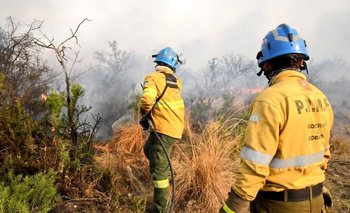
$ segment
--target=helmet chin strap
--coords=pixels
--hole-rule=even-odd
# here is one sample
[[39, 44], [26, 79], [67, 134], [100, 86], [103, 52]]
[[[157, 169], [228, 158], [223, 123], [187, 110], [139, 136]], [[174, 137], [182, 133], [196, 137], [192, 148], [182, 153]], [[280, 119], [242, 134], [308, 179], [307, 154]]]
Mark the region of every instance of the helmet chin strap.
[[261, 76], [263, 73], [268, 80], [269, 83], [273, 77], [278, 74], [281, 70], [271, 71], [266, 72], [268, 71], [263, 72], [265, 71], [261, 68], [259, 72], [256, 74], [259, 76]]
[[263, 69], [259, 69], [261, 70], [257, 73], [258, 77], [259, 75], [260, 77], [263, 72]]
[[181, 64], [183, 63], [182, 59], [181, 61], [179, 55], [177, 55], [177, 62]]

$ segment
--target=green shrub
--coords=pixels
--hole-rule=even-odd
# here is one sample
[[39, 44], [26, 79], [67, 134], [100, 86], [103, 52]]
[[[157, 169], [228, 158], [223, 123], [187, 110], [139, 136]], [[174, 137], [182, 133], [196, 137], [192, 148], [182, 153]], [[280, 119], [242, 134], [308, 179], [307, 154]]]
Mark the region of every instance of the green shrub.
[[4, 89], [4, 85], [5, 75], [2, 73], [0, 73], [0, 91]]
[[52, 130], [55, 131], [56, 131], [61, 122], [60, 119], [61, 108], [64, 106], [64, 93], [61, 93], [54, 91], [46, 98], [45, 105], [48, 110], [50, 114], [50, 119], [52, 126]]
[[53, 208], [58, 197], [57, 191], [55, 185], [55, 173], [51, 172], [46, 173], [39, 173], [33, 176], [27, 176], [23, 177], [22, 175], [15, 176], [11, 171], [7, 176], [4, 181], [0, 182], [0, 213], [5, 213], [9, 212], [14, 213], [38, 212], [42, 213], [49, 212]]
[[0, 176], [3, 172], [6, 173], [10, 169], [16, 170], [13, 173], [35, 173], [40, 165], [41, 164], [36, 161], [34, 165], [35, 158], [37, 153], [38, 145], [33, 136], [36, 128], [38, 127], [36, 123], [25, 110], [19, 101], [15, 101], [12, 105], [8, 104], [0, 107], [0, 146], [1, 150], [0, 161], [1, 165]]

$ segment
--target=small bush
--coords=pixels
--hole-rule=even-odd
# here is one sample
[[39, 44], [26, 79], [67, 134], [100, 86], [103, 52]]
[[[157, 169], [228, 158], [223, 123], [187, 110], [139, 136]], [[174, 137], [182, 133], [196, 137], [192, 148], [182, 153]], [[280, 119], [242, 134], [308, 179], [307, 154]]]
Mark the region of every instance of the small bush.
[[58, 198], [57, 191], [55, 185], [55, 181], [56, 175], [52, 172], [48, 172], [47, 174], [39, 173], [33, 176], [28, 176], [24, 177], [21, 175], [16, 176], [10, 171], [4, 181], [0, 183], [0, 213], [10, 212], [13, 213], [39, 212], [42, 213], [49, 212], [54, 206]]

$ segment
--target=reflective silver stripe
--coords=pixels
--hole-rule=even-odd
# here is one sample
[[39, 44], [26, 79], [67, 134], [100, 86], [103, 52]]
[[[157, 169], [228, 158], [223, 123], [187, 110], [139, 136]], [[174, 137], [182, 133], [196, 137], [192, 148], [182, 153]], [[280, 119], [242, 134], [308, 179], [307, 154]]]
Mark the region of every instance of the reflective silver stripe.
[[270, 167], [275, 168], [280, 168], [297, 167], [310, 165], [314, 163], [320, 162], [323, 160], [324, 156], [324, 151], [322, 151], [320, 152], [314, 153], [312, 154], [295, 157], [294, 158], [282, 159], [275, 158], [271, 161], [270, 166]]
[[[289, 37], [281, 36], [279, 35], [277, 31], [278, 30], [273, 30], [272, 32], [274, 36], [274, 39], [280, 41], [286, 42], [290, 42], [288, 38]], [[293, 41], [296, 41], [302, 38], [299, 36], [299, 34], [298, 34], [294, 36], [293, 34]]]
[[177, 83], [172, 81], [166, 81], [167, 84], [177, 86]]
[[253, 163], [262, 164], [268, 166], [273, 158], [273, 156], [271, 155], [265, 154], [261, 152], [259, 152], [250, 148], [245, 146], [241, 152], [240, 155], [242, 158], [253, 162]]
[[324, 151], [322, 151], [315, 153], [307, 155], [299, 156], [291, 158], [283, 159], [278, 158], [259, 152], [248, 147], [244, 147], [240, 154], [243, 159], [248, 160], [252, 162], [257, 164], [261, 164], [266, 166], [270, 166], [272, 168], [282, 168], [297, 167], [310, 165], [314, 163], [321, 162], [323, 161], [324, 155]]

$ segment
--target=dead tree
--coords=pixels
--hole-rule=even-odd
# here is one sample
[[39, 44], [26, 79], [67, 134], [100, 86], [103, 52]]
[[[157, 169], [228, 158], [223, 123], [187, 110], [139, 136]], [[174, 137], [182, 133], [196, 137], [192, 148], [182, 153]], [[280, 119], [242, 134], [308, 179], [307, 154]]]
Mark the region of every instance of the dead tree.
[[67, 95], [66, 99], [67, 107], [68, 125], [70, 130], [70, 136], [74, 145], [77, 146], [78, 142], [78, 134], [74, 120], [74, 106], [72, 106], [71, 84], [72, 82], [71, 75], [74, 65], [78, 62], [78, 58], [79, 52], [74, 52], [75, 56], [71, 65], [69, 69], [68, 64], [69, 60], [67, 56], [67, 50], [71, 50], [71, 47], [67, 46], [70, 41], [74, 40], [76, 45], [80, 46], [78, 39], [77, 34], [82, 24], [86, 21], [91, 21], [85, 17], [78, 25], [74, 30], [70, 29], [71, 35], [67, 38], [61, 42], [57, 44], [54, 43], [54, 38], [50, 39], [44, 33], [40, 32], [44, 37], [46, 41], [43, 41], [39, 39], [36, 40], [36, 44], [44, 48], [50, 49], [54, 51], [56, 57], [61, 67], [65, 77], [66, 91]]
[[[7, 20], [7, 28], [0, 29], [0, 74], [5, 75], [6, 92], [10, 100], [19, 100], [21, 104], [25, 107], [25, 109], [33, 115], [39, 114], [44, 109], [39, 98], [41, 94], [46, 92], [49, 83], [51, 83], [56, 76], [41, 57], [40, 48], [35, 43], [34, 32], [41, 28], [42, 22], [38, 21], [32, 22], [27, 28], [23, 27], [20, 29], [20, 24], [15, 22], [10, 16]], [[4, 104], [5, 102], [0, 96], [0, 105]]]
[[224, 86], [226, 86], [230, 84], [233, 80], [238, 78], [239, 76], [244, 74], [254, 66], [254, 63], [244, 57], [244, 56], [232, 54], [227, 54], [222, 57], [221, 62], [221, 71], [223, 75], [223, 82]]

